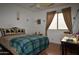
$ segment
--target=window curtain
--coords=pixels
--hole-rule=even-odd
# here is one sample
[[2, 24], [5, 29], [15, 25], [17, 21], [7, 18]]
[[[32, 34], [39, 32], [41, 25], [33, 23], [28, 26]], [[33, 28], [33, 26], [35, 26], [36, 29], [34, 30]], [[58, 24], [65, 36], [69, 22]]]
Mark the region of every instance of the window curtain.
[[56, 12], [57, 11], [53, 11], [51, 12], [47, 12], [47, 19], [46, 24], [45, 35], [47, 35], [47, 31], [53, 19]]
[[70, 33], [72, 33], [72, 24], [71, 11], [71, 7], [67, 7], [69, 8], [65, 8], [62, 10], [65, 22], [67, 26]]

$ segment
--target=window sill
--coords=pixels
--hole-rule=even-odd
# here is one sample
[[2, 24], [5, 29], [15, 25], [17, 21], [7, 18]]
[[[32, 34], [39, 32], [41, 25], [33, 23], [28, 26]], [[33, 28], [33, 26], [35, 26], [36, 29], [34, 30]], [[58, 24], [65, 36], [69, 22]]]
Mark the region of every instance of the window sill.
[[48, 29], [48, 31], [52, 30], [51, 31], [53, 30], [58, 31], [64, 31], [62, 30], [67, 31], [69, 30], [67, 29]]

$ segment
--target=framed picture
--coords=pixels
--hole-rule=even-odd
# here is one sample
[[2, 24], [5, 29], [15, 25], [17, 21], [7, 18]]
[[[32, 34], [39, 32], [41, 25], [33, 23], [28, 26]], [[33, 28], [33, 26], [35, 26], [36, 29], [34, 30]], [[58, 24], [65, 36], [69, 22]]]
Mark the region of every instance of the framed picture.
[[38, 19], [37, 22], [37, 24], [41, 24], [41, 19]]

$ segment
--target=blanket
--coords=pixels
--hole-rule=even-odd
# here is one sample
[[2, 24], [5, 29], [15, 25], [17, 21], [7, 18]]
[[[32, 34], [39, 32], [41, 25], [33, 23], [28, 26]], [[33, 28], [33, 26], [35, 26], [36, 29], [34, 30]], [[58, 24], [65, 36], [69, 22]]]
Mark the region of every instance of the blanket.
[[10, 43], [11, 47], [17, 48], [16, 49], [17, 54], [24, 55], [36, 55], [37, 54], [48, 47], [49, 43], [48, 37], [47, 36], [43, 36], [33, 35], [26, 35], [28, 36], [24, 36], [12, 38], [11, 42], [10, 40], [11, 45]]

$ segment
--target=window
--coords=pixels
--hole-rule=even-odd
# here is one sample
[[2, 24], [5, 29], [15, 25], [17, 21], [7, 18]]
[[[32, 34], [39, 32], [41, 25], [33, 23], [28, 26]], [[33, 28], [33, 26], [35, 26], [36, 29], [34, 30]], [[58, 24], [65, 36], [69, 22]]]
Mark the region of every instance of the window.
[[62, 13], [56, 13], [50, 26], [49, 25], [49, 29], [68, 29], [65, 23], [64, 18]]

